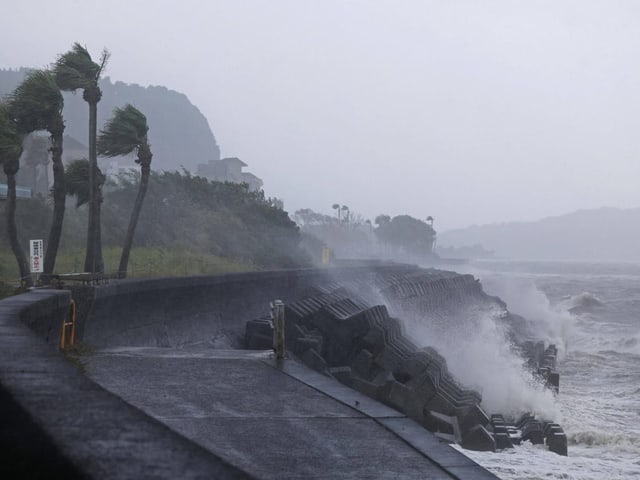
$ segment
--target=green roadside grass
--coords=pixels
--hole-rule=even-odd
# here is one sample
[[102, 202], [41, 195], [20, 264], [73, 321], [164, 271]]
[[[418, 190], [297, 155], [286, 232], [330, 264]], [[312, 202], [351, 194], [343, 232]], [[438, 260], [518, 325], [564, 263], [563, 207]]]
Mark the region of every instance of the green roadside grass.
[[[168, 248], [145, 247], [143, 248], [133, 248], [131, 252], [128, 267], [127, 278], [145, 278], [175, 276], [208, 275], [259, 270], [255, 266], [241, 261], [217, 256], [196, 254], [188, 251]], [[11, 295], [19, 285], [19, 274], [15, 259], [11, 251], [3, 250], [0, 254], [0, 298]], [[78, 273], [83, 271], [84, 259], [84, 249], [73, 250], [60, 252], [56, 261], [55, 273]], [[117, 272], [121, 252], [121, 248], [111, 247], [103, 249], [103, 255], [106, 274]]]

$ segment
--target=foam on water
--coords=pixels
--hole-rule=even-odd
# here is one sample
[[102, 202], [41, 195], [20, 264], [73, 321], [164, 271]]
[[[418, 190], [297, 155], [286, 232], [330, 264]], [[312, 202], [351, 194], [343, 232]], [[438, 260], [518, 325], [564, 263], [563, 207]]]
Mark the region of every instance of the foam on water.
[[623, 456], [610, 452], [602, 451], [592, 447], [570, 446], [570, 457], [563, 457], [548, 451], [545, 446], [525, 443], [513, 449], [500, 452], [473, 452], [456, 447], [459, 451], [487, 468], [502, 479], [507, 480], [553, 480], [557, 479], [570, 480], [618, 480], [638, 478], [640, 474], [640, 460], [631, 456]]
[[629, 353], [636, 355], [640, 355], [640, 334], [630, 337], [625, 337], [618, 339], [617, 350]]
[[[640, 303], [639, 276], [622, 270], [617, 277], [608, 271], [599, 276], [598, 271], [604, 266], [581, 266], [581, 274], [561, 275], [556, 267], [548, 274], [541, 273], [542, 267], [536, 266], [531, 274], [523, 273], [521, 265], [513, 268], [520, 274], [499, 274], [487, 272], [472, 272], [482, 280], [484, 290], [505, 300], [510, 310], [530, 320], [532, 331], [555, 343], [562, 351], [558, 366], [561, 375], [560, 394], [554, 402], [561, 413], [560, 422], [568, 436], [570, 457], [561, 457], [550, 452], [543, 446], [536, 446], [526, 443], [512, 450], [497, 453], [461, 451], [503, 479], [583, 479], [587, 480], [640, 478], [640, 341], [640, 326], [637, 307]], [[557, 299], [553, 304], [548, 297]]]

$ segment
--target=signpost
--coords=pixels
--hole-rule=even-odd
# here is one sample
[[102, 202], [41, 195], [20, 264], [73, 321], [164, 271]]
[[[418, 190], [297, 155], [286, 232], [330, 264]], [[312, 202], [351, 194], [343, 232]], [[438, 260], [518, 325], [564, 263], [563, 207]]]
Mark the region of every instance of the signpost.
[[43, 255], [43, 240], [30, 240], [30, 246], [31, 268], [31, 273], [42, 273], [43, 271], [42, 259]]

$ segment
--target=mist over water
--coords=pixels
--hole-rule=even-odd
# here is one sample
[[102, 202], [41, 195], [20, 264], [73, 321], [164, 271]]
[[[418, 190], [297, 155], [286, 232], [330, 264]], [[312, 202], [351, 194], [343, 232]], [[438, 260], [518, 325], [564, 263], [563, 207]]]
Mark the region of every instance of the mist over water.
[[[446, 360], [449, 371], [465, 386], [475, 389], [482, 394], [482, 405], [489, 414], [500, 413], [516, 417], [529, 411], [544, 419], [560, 421], [562, 416], [553, 393], [535, 378], [523, 359], [516, 351], [509, 337], [508, 327], [502, 319], [506, 311], [497, 306], [493, 308], [465, 308], [453, 316], [447, 315], [439, 318], [413, 319], [406, 321], [407, 332], [412, 339], [421, 346], [434, 346]], [[536, 339], [545, 339], [549, 344], [549, 339], [560, 340], [561, 328], [552, 328], [562, 317], [552, 310], [543, 294], [534, 288], [517, 288], [512, 286], [511, 298], [521, 299], [522, 303], [529, 306], [529, 311], [537, 314], [528, 326]]]
[[478, 273], [485, 291], [491, 295], [499, 296], [507, 305], [508, 310], [523, 317], [528, 320], [529, 333], [536, 339], [545, 341], [545, 344], [555, 344], [558, 349], [559, 360], [565, 354], [568, 340], [570, 336], [574, 319], [563, 305], [553, 306], [545, 293], [539, 290], [532, 279], [523, 278], [501, 275], [494, 275]]

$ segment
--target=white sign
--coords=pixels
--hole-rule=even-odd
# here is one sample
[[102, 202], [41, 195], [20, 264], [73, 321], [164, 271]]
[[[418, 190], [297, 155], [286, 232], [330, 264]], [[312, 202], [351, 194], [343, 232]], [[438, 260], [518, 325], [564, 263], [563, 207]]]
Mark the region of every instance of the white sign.
[[43, 240], [30, 240], [30, 246], [31, 268], [31, 273], [39, 273], [43, 272], [42, 257], [43, 259]]

